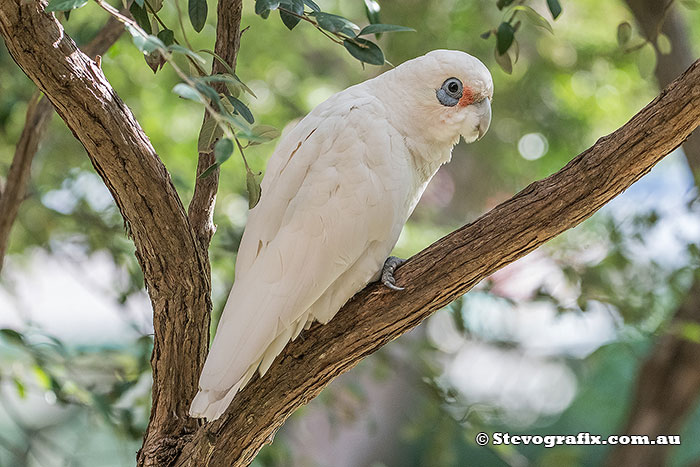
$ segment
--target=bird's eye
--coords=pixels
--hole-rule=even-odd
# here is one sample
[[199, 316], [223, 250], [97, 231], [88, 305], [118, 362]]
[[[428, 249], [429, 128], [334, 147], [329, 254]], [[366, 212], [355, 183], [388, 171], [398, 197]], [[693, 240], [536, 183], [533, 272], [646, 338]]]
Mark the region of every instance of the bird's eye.
[[459, 101], [462, 96], [463, 90], [462, 82], [458, 79], [453, 77], [448, 79], [442, 84], [441, 88], [437, 90], [436, 94], [439, 101], [442, 105], [449, 106], [455, 106]]

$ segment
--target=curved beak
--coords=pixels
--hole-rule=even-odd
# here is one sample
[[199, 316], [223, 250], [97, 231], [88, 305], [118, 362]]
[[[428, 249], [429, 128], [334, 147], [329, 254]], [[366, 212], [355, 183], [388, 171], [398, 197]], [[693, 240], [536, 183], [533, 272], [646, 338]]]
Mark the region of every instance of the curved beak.
[[479, 112], [478, 136], [477, 141], [481, 139], [485, 134], [490, 126], [491, 118], [491, 106], [489, 97], [484, 99], [477, 105]]

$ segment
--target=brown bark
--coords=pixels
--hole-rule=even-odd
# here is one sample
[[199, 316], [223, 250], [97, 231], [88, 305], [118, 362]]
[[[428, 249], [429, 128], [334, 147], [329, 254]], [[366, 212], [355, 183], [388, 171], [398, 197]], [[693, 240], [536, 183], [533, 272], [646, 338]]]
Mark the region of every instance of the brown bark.
[[[634, 386], [635, 393], [622, 434], [651, 436], [679, 434], [687, 418], [693, 411], [700, 396], [700, 344], [690, 341], [678, 332], [670, 332], [660, 338], [642, 364]], [[682, 18], [676, 8], [667, 9], [668, 3], [654, 0], [626, 0], [644, 36], [654, 44], [659, 31], [668, 36], [672, 46], [671, 53], [664, 55], [657, 50], [656, 78], [661, 87], [665, 86], [693, 60], [690, 41]], [[618, 445], [611, 449], [607, 465], [620, 466], [651, 467], [666, 464], [673, 447], [668, 445]], [[694, 282], [674, 318], [671, 331], [686, 322], [700, 324], [700, 278], [696, 276]], [[696, 181], [696, 185], [700, 187], [700, 131], [695, 131], [683, 145], [683, 150]]]
[[[191, 224], [196, 233], [203, 248], [207, 248], [216, 228], [213, 222], [213, 216], [219, 179], [219, 169], [214, 170], [212, 174], [203, 179], [197, 177], [215, 162], [212, 145], [207, 151], [199, 153], [198, 164], [196, 172], [195, 189], [193, 197], [188, 208], [188, 213]], [[242, 11], [242, 0], [219, 0], [217, 10], [217, 32], [214, 52], [231, 66], [235, 71], [237, 55], [240, 47], [241, 30], [240, 26]], [[217, 60], [213, 60], [212, 74], [221, 73], [226, 73], [226, 68]], [[220, 93], [229, 94], [224, 83], [216, 83], [215, 87]], [[210, 118], [209, 114], [204, 114], [204, 123]]]
[[52, 14], [43, 13], [46, 1], [4, 0], [0, 5], [0, 32], [12, 57], [49, 99], [60, 116], [84, 146], [93, 165], [108, 187], [130, 230], [154, 310], [153, 403], [149, 428], [139, 459], [143, 465], [164, 465], [178, 452], [177, 448], [200, 424], [187, 416], [189, 402], [195, 394], [199, 374], [208, 346], [208, 320], [211, 307], [207, 258], [190, 226], [186, 213], [165, 168], [131, 112], [112, 89], [98, 65], [78, 49]]
[[221, 419], [203, 426], [186, 416], [187, 407], [197, 388], [197, 380], [207, 345], [210, 283], [206, 255], [163, 166], [129, 109], [123, 104], [94, 63], [77, 50], [53, 17], [42, 12], [45, 1], [20, 6], [21, 0], [5, 0], [0, 6], [0, 31], [14, 59], [48, 96], [57, 110], [87, 150], [90, 159], [112, 193], [125, 219], [129, 223], [154, 309], [155, 345], [152, 361], [154, 374], [152, 419], [138, 460], [141, 465], [235, 466], [248, 464], [292, 412], [317, 395], [333, 378], [353, 367], [359, 360], [410, 329], [498, 269], [524, 255], [556, 235], [580, 223], [650, 170], [655, 163], [682, 143], [700, 121], [700, 60], [620, 130], [603, 138], [554, 175], [537, 182], [467, 226], [457, 230], [409, 260], [397, 273], [397, 282], [407, 289], [398, 293], [373, 284], [356, 295], [327, 326], [315, 326], [286, 348], [263, 380], [256, 378], [241, 392]]
[[[20, 205], [25, 197], [26, 187], [30, 176], [31, 164], [53, 113], [53, 107], [49, 101], [37, 92], [29, 104], [23, 130], [18, 141], [11, 165], [7, 175], [7, 183], [5, 187], [0, 193], [0, 271], [1, 271], [9, 239], [11, 228], [16, 218]], [[123, 26], [115, 18], [110, 18], [93, 40], [81, 49], [90, 57], [103, 54], [112, 46], [123, 32]]]

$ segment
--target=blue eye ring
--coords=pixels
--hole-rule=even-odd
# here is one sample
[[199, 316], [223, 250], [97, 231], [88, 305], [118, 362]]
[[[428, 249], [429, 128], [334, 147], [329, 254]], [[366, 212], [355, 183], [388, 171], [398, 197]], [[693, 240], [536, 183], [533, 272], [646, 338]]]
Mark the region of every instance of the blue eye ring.
[[435, 92], [438, 100], [442, 105], [451, 107], [456, 105], [462, 97], [463, 91], [463, 85], [461, 81], [455, 77], [451, 77], [444, 81], [440, 89]]

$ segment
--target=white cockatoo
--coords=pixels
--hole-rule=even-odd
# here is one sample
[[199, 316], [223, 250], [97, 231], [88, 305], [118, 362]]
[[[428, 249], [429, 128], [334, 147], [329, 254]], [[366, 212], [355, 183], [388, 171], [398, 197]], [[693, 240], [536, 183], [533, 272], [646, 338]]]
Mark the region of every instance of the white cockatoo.
[[407, 62], [376, 77], [334, 95], [314, 109], [282, 137], [267, 166], [259, 204], [251, 210], [238, 253], [234, 282], [199, 381], [199, 390], [190, 408], [191, 416], [217, 419], [226, 409], [236, 394], [258, 371], [262, 377], [285, 346], [315, 321], [328, 323], [345, 302], [369, 282], [381, 278], [386, 285], [397, 290], [392, 273], [402, 260], [387, 258], [425, 188], [440, 166], [450, 160], [452, 149], [461, 136], [469, 143], [479, 139], [488, 129], [491, 117], [492, 79], [483, 62], [464, 52], [438, 49]]

